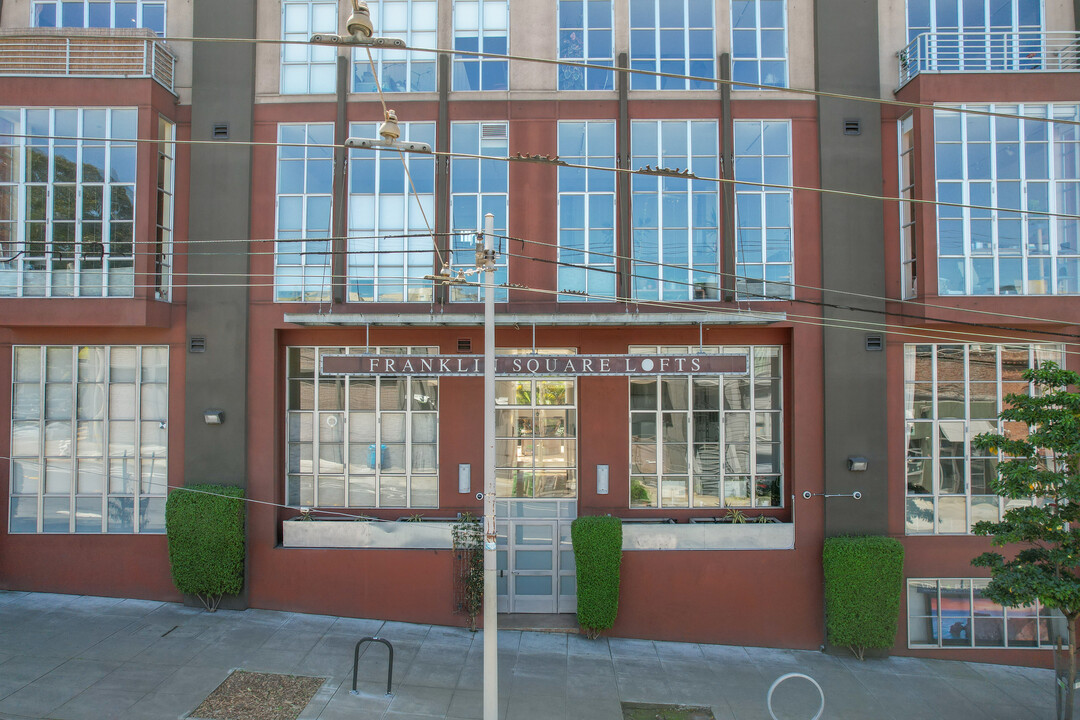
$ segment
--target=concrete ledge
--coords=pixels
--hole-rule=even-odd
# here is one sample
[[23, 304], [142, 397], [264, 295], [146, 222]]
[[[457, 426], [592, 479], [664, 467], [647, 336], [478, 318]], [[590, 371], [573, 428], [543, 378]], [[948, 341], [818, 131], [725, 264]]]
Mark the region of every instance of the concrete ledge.
[[285, 520], [283, 524], [283, 546], [287, 548], [371, 548], [394, 549], [452, 549], [451, 531], [452, 522], [388, 522], [337, 520]]
[[695, 550], [785, 550], [794, 548], [794, 523], [696, 524], [658, 524], [637, 523], [623, 525], [623, 551]]

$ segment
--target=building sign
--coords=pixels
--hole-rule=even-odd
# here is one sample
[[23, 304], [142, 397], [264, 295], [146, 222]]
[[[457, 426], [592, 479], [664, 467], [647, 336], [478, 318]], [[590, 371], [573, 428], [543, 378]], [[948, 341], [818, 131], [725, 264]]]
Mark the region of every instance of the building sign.
[[[748, 363], [746, 354], [724, 355], [635, 355], [520, 355], [496, 356], [496, 376], [604, 376], [716, 374], [747, 374]], [[431, 376], [480, 376], [484, 374], [484, 357], [480, 355], [322, 355], [322, 374], [330, 376], [399, 376], [408, 375]]]

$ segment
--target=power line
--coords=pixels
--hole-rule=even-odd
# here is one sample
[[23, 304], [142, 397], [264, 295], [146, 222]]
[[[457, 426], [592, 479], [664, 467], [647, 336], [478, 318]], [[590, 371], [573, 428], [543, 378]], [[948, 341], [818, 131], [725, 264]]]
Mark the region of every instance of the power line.
[[[774, 300], [780, 302], [790, 302], [810, 304], [818, 307], [891, 316], [974, 327], [1053, 336], [1072, 339], [1072, 344], [1080, 345], [1080, 335], [1033, 329], [1027, 329], [1014, 327], [936, 318], [922, 318], [892, 311], [848, 306], [806, 299], [786, 298], [750, 293], [760, 300]], [[549, 259], [507, 254], [512, 257], [526, 258], [544, 263], [617, 275], [618, 271], [602, 268], [591, 268]], [[652, 280], [659, 284], [675, 285], [693, 288], [697, 286], [693, 282], [670, 280], [630, 273], [630, 278]], [[964, 334], [979, 337], [984, 337], [976, 333], [965, 333], [961, 331], [949, 331], [958, 334]], [[577, 297], [578, 291], [567, 292], [564, 290], [558, 292]], [[803, 318], [812, 316], [803, 316], [786, 313], [787, 317]], [[627, 300], [628, 303], [640, 302], [637, 300]], [[761, 280], [763, 285], [768, 285], [768, 281]]]
[[[1038, 343], [1028, 338], [1011, 338], [994, 335], [982, 335], [960, 331], [955, 331], [854, 320], [837, 320], [821, 317], [792, 315], [786, 312], [784, 322], [815, 327], [853, 330], [863, 332], [873, 330], [896, 336], [919, 338], [936, 342], [968, 343], [972, 341], [954, 337], [958, 335], [969, 335], [980, 338], [982, 342], [1024, 344]], [[487, 285], [471, 282], [468, 286], [500, 289], [504, 288], [549, 295], [569, 295], [634, 306], [644, 306], [692, 313], [728, 316], [758, 316], [769, 311], [765, 309], [754, 310], [711, 308], [668, 301], [646, 300], [601, 295], [587, 292], [572, 292], [534, 288], [522, 284]], [[1067, 355], [1080, 355], [1080, 351], [1062, 350]]]
[[[614, 253], [565, 247], [519, 237], [498, 234], [495, 236], [510, 242], [519, 242], [609, 258], [615, 261], [626, 261], [663, 268], [670, 268], [691, 273], [708, 275], [714, 277], [753, 281], [823, 293], [829, 293], [845, 295], [889, 303], [898, 303], [936, 309], [986, 315], [1054, 324], [1062, 324], [1061, 319], [1055, 319], [945, 306], [912, 300], [900, 300], [888, 297], [807, 285], [786, 281], [768, 280], [721, 271], [641, 259], [631, 256], [625, 256]], [[591, 270], [599, 269], [586, 265], [575, 265], [579, 268]], [[544, 260], [533, 256], [518, 256], [528, 260]], [[776, 301], [796, 301], [790, 298], [775, 297]], [[918, 320], [919, 316], [903, 315]], [[660, 278], [655, 278], [660, 282], [665, 282]]]
[[[409, 51], [443, 55], [497, 59], [599, 70], [610, 72], [698, 82], [779, 93], [788, 93], [913, 109], [929, 109], [985, 116], [1080, 125], [1080, 121], [1051, 119], [931, 104], [879, 98], [801, 88], [783, 87], [703, 76], [655, 71], [638, 68], [624, 68], [566, 59], [442, 48], [430, 48], [407, 45], [403, 48], [394, 48], [395, 51]], [[166, 42], [213, 42], [239, 44], [261, 44], [319, 46], [309, 40], [289, 40], [273, 38], [238, 38], [216, 37], [162, 36], [156, 39]], [[81, 35], [56, 33], [48, 37], [85, 38]], [[28, 31], [25, 36], [36, 39], [42, 37]], [[332, 47], [352, 47], [347, 45], [336, 45]]]
[[[882, 202], [901, 203], [984, 211], [988, 212], [1078, 220], [1080, 215], [1039, 210], [1002, 207], [916, 198], [906, 198], [800, 185], [758, 182], [733, 178], [718, 178], [680, 173], [662, 168], [652, 170], [599, 166], [565, 161], [558, 156], [537, 155], [499, 156], [436, 150], [425, 154], [437, 157], [489, 160], [511, 163], [520, 162], [544, 164], [559, 167], [626, 174], [633, 176], [659, 177], [735, 185], [738, 193], [738, 185], [771, 190], [801, 191]], [[311, 144], [281, 143], [265, 141], [215, 140], [172, 140], [173, 143], [197, 145], [217, 145], [228, 144], [248, 146], [278, 146], [334, 149], [345, 147], [333, 144]], [[124, 143], [130, 142], [160, 144], [164, 141], [141, 138], [124, 140], [76, 136], [0, 133], [0, 137], [79, 140]]]

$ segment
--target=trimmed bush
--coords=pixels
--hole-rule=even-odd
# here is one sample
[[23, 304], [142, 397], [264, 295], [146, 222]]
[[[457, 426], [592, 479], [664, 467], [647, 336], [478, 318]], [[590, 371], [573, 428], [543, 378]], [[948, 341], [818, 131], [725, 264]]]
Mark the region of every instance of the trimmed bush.
[[172, 578], [177, 589], [183, 593], [197, 596], [210, 612], [216, 610], [222, 596], [238, 594], [243, 588], [245, 549], [243, 502], [244, 491], [238, 487], [198, 484], [175, 490], [169, 494], [166, 507], [166, 529]]
[[849, 647], [861, 661], [867, 649], [891, 648], [895, 640], [903, 581], [904, 548], [899, 541], [887, 537], [865, 536], [828, 538], [825, 542], [823, 553], [827, 631], [830, 644]]
[[575, 519], [571, 527], [577, 578], [577, 614], [579, 623], [588, 638], [595, 639], [603, 631], [612, 628], [617, 615], [622, 551], [622, 534], [621, 519], [609, 516], [588, 516]]

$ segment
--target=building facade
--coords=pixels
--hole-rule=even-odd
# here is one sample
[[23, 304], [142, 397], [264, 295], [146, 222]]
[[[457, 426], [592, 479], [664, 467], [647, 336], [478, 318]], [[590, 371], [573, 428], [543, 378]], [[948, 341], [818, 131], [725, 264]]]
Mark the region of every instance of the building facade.
[[[247, 582], [235, 605], [456, 624], [448, 519], [482, 510], [484, 402], [481, 377], [456, 374], [333, 372], [324, 357], [384, 355], [398, 363], [483, 353], [483, 293], [496, 295], [495, 349], [527, 370], [497, 378], [495, 400], [500, 612], [573, 613], [576, 590], [569, 527], [574, 517], [607, 513], [625, 519], [618, 636], [803, 648], [824, 644], [821, 542], [838, 534], [888, 534], [906, 545], [905, 590], [894, 653], [1045, 666], [1062, 623], [1045, 608], [1000, 608], [981, 596], [986, 574], [969, 560], [990, 546], [969, 527], [1006, 509], [987, 487], [999, 460], [972, 449], [971, 437], [997, 427], [1004, 395], [1023, 390], [1022, 370], [1049, 359], [1073, 368], [1080, 308], [1080, 84], [1075, 5], [1064, 0], [915, 0], [869, 3], [797, 0], [370, 0], [374, 34], [449, 52], [314, 45], [311, 35], [343, 33], [351, 3], [334, 0], [85, 0], [9, 0], [0, 6], [0, 371], [2, 419], [0, 587], [175, 600], [163, 531], [169, 489], [204, 481], [243, 486], [247, 497]], [[388, 108], [400, 119], [401, 141], [429, 143], [434, 153], [344, 147], [346, 138], [376, 138]], [[497, 256], [495, 287], [476, 282], [476, 233], [493, 214]], [[662, 358], [671, 368], [617, 376], [586, 364], [591, 356]], [[675, 371], [708, 354], [734, 357], [727, 372]], [[717, 522], [735, 511], [758, 523]]]

